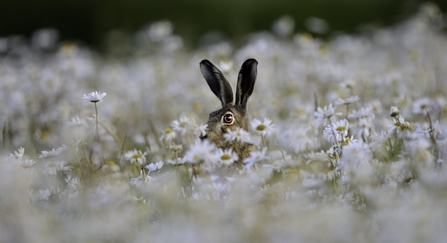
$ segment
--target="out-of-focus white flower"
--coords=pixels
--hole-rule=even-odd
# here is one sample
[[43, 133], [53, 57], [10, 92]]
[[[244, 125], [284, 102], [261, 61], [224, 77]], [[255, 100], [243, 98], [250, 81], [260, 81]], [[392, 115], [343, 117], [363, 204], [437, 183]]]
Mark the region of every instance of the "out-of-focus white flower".
[[274, 22], [272, 27], [274, 34], [275, 32], [278, 36], [283, 37], [290, 36], [294, 31], [295, 23], [294, 18], [288, 15], [284, 15]]
[[156, 22], [150, 25], [148, 30], [148, 34], [152, 41], [157, 42], [162, 40], [170, 36], [173, 32], [173, 26], [171, 22], [164, 20], [162, 21]]
[[208, 126], [208, 124], [202, 124], [198, 126], [194, 126], [195, 134], [197, 137], [202, 137], [206, 135], [206, 130]]
[[47, 201], [50, 197], [52, 194], [51, 190], [49, 189], [41, 189], [37, 191], [34, 195], [34, 200], [39, 201]]
[[325, 34], [329, 30], [329, 26], [327, 22], [323, 19], [314, 17], [310, 17], [306, 19], [305, 24], [306, 28], [311, 31], [315, 33], [321, 34]]
[[354, 140], [342, 148], [342, 156], [339, 162], [346, 174], [348, 179], [357, 182], [369, 182], [372, 178], [373, 173], [374, 169], [370, 163], [372, 159], [372, 154], [369, 146], [360, 140]]
[[158, 170], [159, 170], [163, 167], [164, 163], [163, 161], [158, 161], [160, 162], [152, 163], [151, 163], [144, 167], [150, 171], [148, 172], [152, 172]]
[[400, 111], [397, 106], [391, 106], [390, 111], [390, 115], [391, 117], [395, 117], [399, 116], [400, 112]]
[[180, 157], [172, 160], [167, 160], [167, 163], [173, 165], [182, 165], [187, 161], [183, 158]]
[[120, 171], [120, 167], [112, 160], [107, 161], [101, 168], [101, 171], [107, 173], [116, 173]]
[[334, 102], [334, 105], [337, 106], [345, 105], [349, 105], [359, 100], [359, 97], [357, 96], [353, 96], [349, 97], [349, 98], [345, 100], [341, 99], [341, 98]]
[[58, 171], [71, 171], [72, 167], [73, 166], [66, 166], [66, 162], [64, 161], [56, 161], [54, 162], [48, 162], [45, 166], [45, 170], [44, 168], [43, 174], [48, 175], [56, 175]]
[[425, 97], [417, 100], [413, 102], [412, 108], [412, 112], [415, 114], [421, 114], [425, 115], [426, 113], [426, 112], [431, 110], [432, 102], [430, 99]]
[[360, 110], [356, 111], [355, 110], [347, 117], [350, 118], [354, 119], [367, 118], [374, 118], [374, 112], [372, 108], [373, 107], [366, 107], [368, 108], [362, 107]]
[[160, 135], [160, 140], [167, 142], [169, 142], [175, 138], [176, 137], [176, 133], [172, 129], [168, 127], [169, 128], [167, 128], [163, 131], [161, 137]]
[[245, 168], [251, 168], [254, 164], [263, 161], [266, 157], [267, 149], [265, 146], [262, 150], [254, 151], [251, 152], [249, 157], [245, 158], [243, 161], [245, 165]]
[[55, 149], [54, 147], [52, 150], [46, 151], [41, 151], [41, 155], [40, 153], [39, 158], [43, 158], [52, 157], [59, 155], [60, 153], [66, 149], [67, 149], [67, 146], [64, 145], [60, 147]]
[[15, 151], [13, 156], [11, 153], [11, 156], [15, 157], [17, 160], [21, 161], [23, 158], [25, 150], [23, 147], [21, 147], [16, 151]]
[[253, 130], [258, 134], [263, 136], [267, 136], [270, 135], [273, 130], [274, 124], [272, 124], [272, 121], [268, 118], [264, 118], [264, 121], [261, 122], [261, 121], [257, 119], [253, 119], [251, 122], [251, 124], [252, 130]]
[[353, 134], [358, 137], [360, 138], [363, 137], [367, 137], [371, 135], [372, 124], [372, 120], [374, 120], [370, 117], [366, 117], [368, 118], [360, 118], [353, 128]]
[[231, 149], [224, 149], [226, 150], [220, 149], [216, 150], [216, 154], [215, 155], [219, 163], [227, 165], [231, 165], [232, 164], [238, 160], [238, 157], [236, 153], [230, 148]]
[[83, 119], [78, 118], [80, 117], [72, 117], [67, 123], [68, 126], [75, 127], [87, 126], [87, 124], [85, 120]]
[[41, 50], [50, 50], [55, 49], [59, 38], [59, 34], [58, 31], [52, 28], [44, 28], [46, 29], [41, 29], [34, 32], [31, 38], [31, 43], [34, 48]]
[[236, 128], [234, 131], [229, 129], [227, 131], [224, 135], [225, 141], [229, 142], [233, 141], [237, 141], [246, 143], [250, 143], [252, 142], [251, 138], [250, 133], [241, 128]]
[[340, 86], [346, 89], [351, 90], [356, 86], [356, 80], [351, 78], [344, 81], [344, 82], [340, 84]]
[[135, 163], [139, 165], [142, 165], [146, 163], [146, 158], [147, 152], [142, 153], [142, 152], [136, 149], [132, 150], [131, 150], [125, 153], [124, 156], [125, 159], [130, 161], [131, 163]]
[[394, 123], [393, 124], [389, 126], [389, 131], [391, 134], [395, 133], [401, 138], [407, 137], [410, 136], [414, 129], [414, 126], [408, 122], [404, 120], [405, 119], [399, 116], [397, 119], [394, 119]]
[[95, 91], [88, 94], [84, 94], [82, 98], [93, 103], [100, 102], [102, 102], [102, 97], [103, 99], [106, 95], [106, 93], [100, 93], [97, 91]]
[[194, 130], [195, 124], [195, 120], [186, 116], [182, 117], [178, 120], [174, 120], [171, 124], [172, 129], [177, 132], [178, 132], [182, 135], [185, 135], [186, 133], [191, 131]]
[[143, 175], [143, 174], [138, 177], [134, 178], [131, 178], [131, 185], [136, 186], [134, 187], [139, 187], [152, 181], [153, 179], [153, 178], [147, 175]]
[[194, 164], [197, 163], [203, 162], [208, 163], [214, 161], [215, 159], [214, 151], [216, 148], [215, 144], [206, 139], [202, 140], [196, 140], [191, 146], [189, 150], [185, 155], [184, 158], [186, 162]]
[[229, 73], [233, 68], [233, 62], [231, 61], [226, 61], [223, 60], [219, 61], [218, 65], [217, 65], [219, 69], [220, 70], [225, 73]]
[[81, 186], [80, 178], [78, 177], [70, 177], [70, 176], [64, 180], [66, 181], [66, 182], [69, 188], [76, 190], [80, 188]]
[[20, 165], [21, 167], [25, 168], [29, 168], [33, 166], [36, 162], [34, 160], [30, 159], [26, 159], [22, 161]]
[[324, 128], [323, 137], [326, 141], [333, 143], [340, 142], [344, 141], [347, 135], [348, 135], [349, 123], [346, 119], [344, 119], [328, 125]]
[[319, 126], [322, 124], [326, 125], [329, 120], [333, 117], [339, 116], [343, 114], [341, 113], [336, 113], [332, 103], [327, 106], [326, 105], [323, 109], [319, 107], [318, 106], [317, 111], [314, 112], [315, 121], [315, 125], [318, 126]]

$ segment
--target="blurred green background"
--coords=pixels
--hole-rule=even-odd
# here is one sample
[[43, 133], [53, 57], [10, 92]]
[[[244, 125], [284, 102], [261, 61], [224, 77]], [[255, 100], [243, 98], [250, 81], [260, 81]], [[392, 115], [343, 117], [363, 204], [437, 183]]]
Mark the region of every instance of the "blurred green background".
[[[228, 0], [224, 1], [204, 0], [65, 0], [2, 0], [0, 4], [0, 36], [23, 35], [29, 37], [37, 28], [52, 27], [60, 31], [61, 40], [76, 40], [95, 47], [101, 46], [105, 34], [117, 29], [130, 33], [142, 28], [148, 23], [160, 20], [168, 20], [172, 22], [175, 28], [174, 32], [183, 37], [186, 45], [195, 45], [199, 37], [210, 30], [220, 30], [230, 38], [237, 38], [253, 31], [270, 29], [273, 21], [282, 15], [287, 14], [293, 17], [295, 21], [295, 31], [305, 31], [305, 21], [308, 17], [312, 16], [324, 19], [329, 23], [330, 31], [324, 35], [329, 35], [335, 31], [356, 31], [360, 25], [365, 23], [384, 26], [394, 23], [414, 13], [423, 1], [411, 0], [291, 0]], [[447, 0], [436, 0], [432, 2], [437, 4], [444, 13], [447, 8]]]

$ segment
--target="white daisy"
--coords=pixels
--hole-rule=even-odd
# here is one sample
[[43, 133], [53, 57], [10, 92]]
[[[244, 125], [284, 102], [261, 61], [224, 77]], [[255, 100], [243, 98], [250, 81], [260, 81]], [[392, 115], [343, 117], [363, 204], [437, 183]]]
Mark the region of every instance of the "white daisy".
[[231, 165], [232, 164], [238, 160], [238, 157], [236, 153], [230, 148], [231, 149], [224, 149], [226, 150], [220, 149], [217, 150], [215, 155], [219, 163], [227, 165]]
[[194, 119], [185, 116], [183, 117], [182, 117], [178, 120], [174, 120], [171, 124], [172, 129], [177, 132], [178, 132], [183, 135], [190, 131], [194, 129], [195, 123]]
[[344, 119], [328, 125], [324, 128], [323, 137], [326, 141], [333, 143], [344, 141], [345, 138], [348, 134], [349, 122], [345, 119]]
[[341, 113], [336, 113], [332, 103], [327, 106], [326, 105], [323, 109], [319, 107], [318, 106], [317, 111], [314, 112], [315, 121], [315, 125], [318, 126], [319, 126], [322, 124], [326, 125], [328, 121], [329, 120], [333, 117], [339, 116], [343, 114]]
[[169, 142], [175, 138], [176, 136], [176, 134], [174, 130], [168, 127], [169, 128], [166, 128], [163, 132], [162, 130], [162, 135], [160, 136], [160, 140], [162, 141]]
[[248, 143], [251, 143], [251, 140], [250, 133], [241, 128], [237, 128], [233, 131], [229, 129], [228, 128], [227, 133], [224, 134], [224, 137], [227, 142], [236, 141]]
[[97, 91], [95, 91], [88, 94], [84, 94], [82, 98], [93, 103], [100, 102], [102, 102], [102, 97], [103, 99], [106, 95], [106, 93], [100, 93]]
[[159, 170], [163, 167], [164, 163], [163, 161], [160, 161], [156, 163], [151, 163], [148, 165], [144, 167], [150, 171], [148, 172], [152, 172], [158, 170]]
[[261, 121], [257, 119], [253, 119], [251, 122], [251, 126], [253, 131], [254, 131], [258, 134], [263, 136], [267, 136], [270, 135], [273, 130], [274, 124], [272, 124], [272, 121], [268, 118], [264, 118], [264, 120], [262, 123]]
[[185, 154], [184, 159], [189, 163], [198, 163], [203, 162], [208, 163], [214, 161], [215, 156], [214, 155], [214, 151], [216, 148], [215, 144], [210, 142], [210, 141], [206, 139], [204, 140], [196, 140], [192, 145], [187, 153]]
[[167, 163], [173, 165], [181, 165], [185, 163], [187, 161], [183, 158], [180, 157], [172, 160], [167, 160]]
[[359, 100], [359, 97], [357, 96], [353, 96], [349, 97], [349, 98], [345, 100], [341, 99], [341, 98], [334, 102], [335, 107], [336, 106], [345, 105], [349, 105]]
[[243, 161], [245, 164], [245, 168], [250, 168], [256, 163], [261, 161], [265, 159], [266, 157], [267, 148], [265, 147], [260, 151], [255, 151], [251, 152], [249, 157], [245, 158]]
[[430, 99], [425, 97], [417, 100], [413, 102], [412, 108], [412, 112], [415, 114], [421, 114], [425, 115], [427, 111], [430, 111], [432, 104], [431, 100]]
[[139, 165], [142, 165], [146, 163], [146, 158], [147, 152], [142, 153], [141, 151], [135, 149], [130, 151], [129, 151], [124, 154], [124, 158], [132, 163], [135, 163]]

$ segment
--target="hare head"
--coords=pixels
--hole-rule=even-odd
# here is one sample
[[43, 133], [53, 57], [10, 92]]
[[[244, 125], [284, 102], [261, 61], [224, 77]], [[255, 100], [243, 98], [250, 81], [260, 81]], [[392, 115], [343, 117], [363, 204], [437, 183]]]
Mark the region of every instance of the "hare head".
[[245, 158], [249, 156], [250, 152], [254, 150], [254, 146], [247, 143], [226, 141], [224, 137], [225, 133], [241, 128], [248, 131], [247, 110], [247, 102], [253, 91], [257, 74], [257, 66], [258, 62], [254, 59], [247, 59], [242, 65], [238, 75], [235, 101], [231, 86], [229, 82], [224, 76], [221, 71], [208, 60], [204, 60], [200, 62], [201, 73], [207, 82], [212, 92], [218, 97], [222, 104], [222, 108], [213, 112], [209, 116], [208, 125], [206, 133], [201, 139], [208, 139], [215, 143], [219, 148], [226, 149], [231, 148], [238, 155], [239, 163]]

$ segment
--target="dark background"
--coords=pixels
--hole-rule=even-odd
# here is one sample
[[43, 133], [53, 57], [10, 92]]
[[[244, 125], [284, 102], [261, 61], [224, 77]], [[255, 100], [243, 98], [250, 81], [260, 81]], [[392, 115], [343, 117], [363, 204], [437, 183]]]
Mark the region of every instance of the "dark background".
[[[170, 20], [174, 25], [175, 33], [183, 37], [187, 45], [195, 45], [200, 35], [212, 30], [220, 30], [230, 38], [237, 38], [249, 32], [270, 29], [273, 21], [282, 15], [287, 14], [291, 15], [295, 21], [295, 32], [304, 31], [305, 19], [311, 16], [323, 18], [329, 23], [331, 31], [341, 31], [352, 32], [358, 30], [359, 25], [365, 23], [372, 24], [380, 27], [390, 25], [407, 17], [414, 13], [423, 1], [411, 0], [290, 0], [228, 0], [224, 1], [202, 0], [85, 0], [0, 0], [0, 36], [22, 35], [29, 37], [37, 28], [52, 27], [60, 31], [60, 39], [65, 40], [75, 40], [94, 47], [101, 47], [105, 34], [112, 30], [118, 29], [131, 33], [154, 21], [163, 20]], [[432, 2], [437, 4], [444, 13], [447, 8], [447, 0], [436, 0]]]

